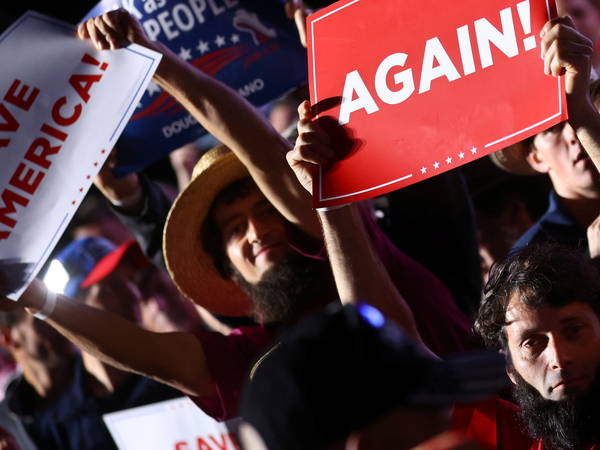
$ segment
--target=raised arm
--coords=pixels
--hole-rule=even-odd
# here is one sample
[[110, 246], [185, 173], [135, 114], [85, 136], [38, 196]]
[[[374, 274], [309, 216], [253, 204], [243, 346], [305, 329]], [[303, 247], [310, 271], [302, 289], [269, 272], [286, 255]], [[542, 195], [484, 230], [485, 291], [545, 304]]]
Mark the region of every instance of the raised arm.
[[580, 142], [596, 166], [600, 171], [600, 115], [593, 103], [589, 91], [591, 62], [593, 54], [593, 44], [589, 39], [576, 30], [575, 24], [569, 16], [552, 20], [546, 23], [541, 32], [541, 42], [545, 73], [554, 76], [565, 75], [565, 87], [569, 117], [569, 123], [575, 131]]
[[[323, 233], [340, 300], [345, 304], [355, 304], [362, 301], [370, 304], [381, 310], [384, 315], [397, 323], [428, 351], [420, 336], [411, 310], [391, 280], [386, 269], [377, 255], [365, 228], [359, 211], [356, 205], [347, 205], [342, 207], [320, 210], [318, 214], [322, 224]], [[305, 101], [299, 108], [300, 121], [298, 125], [299, 135], [294, 149], [288, 153], [287, 158], [298, 179], [308, 192], [312, 192], [312, 177], [319, 165], [327, 161], [335, 153], [328, 145], [327, 136], [310, 117], [310, 105]]]
[[163, 190], [155, 183], [142, 174], [133, 173], [121, 178], [117, 178], [113, 175], [112, 170], [116, 163], [116, 159], [111, 155], [94, 181], [95, 186], [99, 189], [111, 205], [115, 214], [126, 227], [132, 232], [147, 258], [151, 260], [158, 267], [165, 267], [162, 251], [163, 228], [172, 203]]
[[267, 120], [238, 93], [182, 60], [160, 42], [148, 40], [138, 21], [126, 11], [121, 9], [109, 12], [81, 24], [78, 31], [79, 37], [83, 39], [90, 38], [98, 49], [116, 49], [126, 44], [124, 40], [142, 45], [161, 53], [163, 57], [154, 78], [162, 87], [178, 101], [216, 138], [231, 149], [245, 165], [261, 190], [286, 219], [313, 235], [318, 235], [320, 231], [316, 216], [310, 207], [309, 196], [298, 183], [285, 160], [285, 154], [291, 145], [276, 132]]
[[[80, 348], [101, 360], [120, 369], [140, 374], [169, 385], [189, 395], [196, 396], [207, 396], [214, 395], [214, 383], [208, 371], [202, 345], [194, 335], [189, 333], [157, 333], [148, 331], [127, 320], [107, 311], [92, 308], [78, 301], [59, 294], [55, 308], [47, 322]], [[29, 312], [34, 313], [42, 309], [46, 296], [46, 288], [41, 281], [35, 279], [19, 300], [18, 304], [26, 308]], [[15, 307], [14, 302], [7, 299], [0, 299], [3, 308]]]

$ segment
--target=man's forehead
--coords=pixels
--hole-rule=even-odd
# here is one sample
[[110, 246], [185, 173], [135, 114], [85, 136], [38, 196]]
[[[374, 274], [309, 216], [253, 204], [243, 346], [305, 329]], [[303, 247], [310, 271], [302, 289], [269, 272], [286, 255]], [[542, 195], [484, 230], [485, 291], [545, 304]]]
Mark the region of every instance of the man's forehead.
[[505, 326], [510, 326], [526, 320], [533, 314], [536, 313], [534, 309], [527, 305], [521, 300], [520, 293], [516, 292], [512, 294], [506, 309], [505, 316]]
[[523, 302], [518, 293], [514, 293], [511, 297], [505, 313], [505, 327], [521, 328], [550, 326], [554, 324], [579, 318], [597, 316], [590, 306], [586, 303], [575, 300], [562, 306], [553, 306], [549, 305], [532, 307]]
[[229, 199], [225, 199], [221, 201], [217, 200], [213, 208], [213, 216], [217, 225], [221, 225], [240, 213], [243, 205], [250, 206], [254, 205], [258, 203], [268, 202], [265, 196], [255, 184], [251, 184], [246, 186], [244, 190], [238, 195]]

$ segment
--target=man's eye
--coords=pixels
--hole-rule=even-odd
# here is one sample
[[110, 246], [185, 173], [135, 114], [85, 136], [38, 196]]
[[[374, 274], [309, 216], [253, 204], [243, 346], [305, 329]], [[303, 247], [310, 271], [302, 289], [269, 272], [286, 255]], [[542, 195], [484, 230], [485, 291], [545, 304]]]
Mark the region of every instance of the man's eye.
[[239, 237], [243, 232], [243, 225], [241, 224], [234, 224], [230, 226], [229, 226], [225, 234], [226, 238], [225, 240], [228, 240], [232, 238]]
[[537, 337], [527, 338], [522, 344], [522, 347], [528, 350], [529, 351], [534, 351], [538, 349], [543, 345], [543, 341], [541, 338]]
[[584, 327], [581, 325], [573, 325], [565, 329], [565, 334], [567, 337], [574, 338], [578, 337], [582, 331]]

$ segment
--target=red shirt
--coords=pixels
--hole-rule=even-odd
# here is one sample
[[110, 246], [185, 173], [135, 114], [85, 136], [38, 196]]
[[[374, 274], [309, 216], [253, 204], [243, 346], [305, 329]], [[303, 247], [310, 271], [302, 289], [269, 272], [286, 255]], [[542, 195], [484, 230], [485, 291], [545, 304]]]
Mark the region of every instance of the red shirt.
[[511, 450], [525, 450], [537, 448], [534, 440], [527, 436], [519, 419], [517, 406], [498, 397], [493, 397], [487, 400], [473, 404], [458, 405], [454, 407], [452, 429], [464, 432], [467, 437], [477, 442], [486, 450], [502, 449]]
[[[449, 291], [441, 281], [425, 268], [400, 251], [384, 234], [367, 211], [362, 209], [364, 222], [376, 251], [394, 283], [411, 309], [423, 340], [430, 349], [441, 356], [461, 351], [469, 348], [470, 334], [470, 321], [457, 307]], [[200, 332], [196, 334], [203, 347], [209, 371], [216, 385], [217, 397], [191, 398], [195, 403], [209, 415], [218, 420], [226, 420], [236, 416], [238, 412], [238, 405], [242, 389], [248, 378], [253, 365], [273, 344], [274, 334], [265, 328], [256, 326], [236, 329], [228, 337], [218, 333]], [[301, 232], [296, 232], [289, 236], [291, 247], [297, 252], [309, 258], [326, 260], [326, 254], [322, 240], [311, 237]], [[322, 298], [315, 298], [315, 304], [323, 305], [337, 297], [335, 286], [332, 280], [322, 285]]]
[[214, 332], [199, 332], [195, 334], [202, 344], [208, 369], [215, 384], [217, 397], [190, 397], [205, 413], [220, 421], [224, 421], [237, 416], [241, 392], [248, 378], [253, 365], [260, 356], [268, 351], [269, 346], [273, 344], [273, 335], [267, 328], [256, 326], [236, 328], [227, 336]]

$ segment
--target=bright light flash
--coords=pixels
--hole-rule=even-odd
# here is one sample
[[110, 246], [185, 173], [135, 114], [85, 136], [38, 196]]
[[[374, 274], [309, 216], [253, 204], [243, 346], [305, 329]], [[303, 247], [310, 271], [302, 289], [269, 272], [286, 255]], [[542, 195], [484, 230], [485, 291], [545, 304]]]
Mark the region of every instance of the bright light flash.
[[359, 314], [371, 325], [376, 328], [382, 328], [385, 322], [385, 319], [382, 313], [377, 309], [365, 303], [360, 303], [357, 307]]
[[48, 289], [58, 294], [63, 294], [66, 286], [69, 280], [69, 276], [67, 272], [63, 266], [57, 259], [52, 260], [46, 273], [43, 280]]

